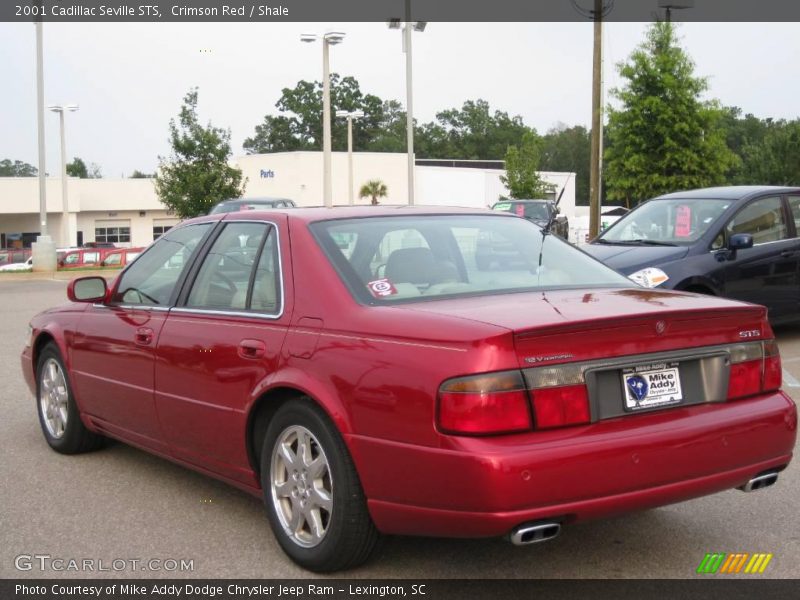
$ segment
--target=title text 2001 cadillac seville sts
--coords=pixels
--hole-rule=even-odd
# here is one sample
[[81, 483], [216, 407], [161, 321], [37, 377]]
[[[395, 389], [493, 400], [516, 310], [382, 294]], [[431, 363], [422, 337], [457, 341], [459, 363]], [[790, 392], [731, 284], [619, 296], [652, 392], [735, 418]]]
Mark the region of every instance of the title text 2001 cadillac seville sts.
[[[443, 536], [507, 536], [518, 545], [550, 539], [569, 523], [667, 504], [733, 488], [749, 490], [771, 485], [791, 460], [797, 425], [795, 404], [780, 391], [781, 360], [763, 307], [685, 293], [643, 289], [530, 222], [507, 214], [453, 209], [359, 208], [254, 211], [202, 217], [169, 231], [108, 285], [98, 276], [75, 280], [68, 288], [70, 303], [35, 316], [21, 367], [34, 394], [44, 435], [53, 450], [72, 454], [98, 448], [106, 437], [118, 439], [263, 496], [272, 528], [285, 553], [309, 570], [330, 571], [355, 566], [368, 558], [380, 534]], [[480, 270], [474, 257], [485, 244], [504, 248], [504, 261]]]

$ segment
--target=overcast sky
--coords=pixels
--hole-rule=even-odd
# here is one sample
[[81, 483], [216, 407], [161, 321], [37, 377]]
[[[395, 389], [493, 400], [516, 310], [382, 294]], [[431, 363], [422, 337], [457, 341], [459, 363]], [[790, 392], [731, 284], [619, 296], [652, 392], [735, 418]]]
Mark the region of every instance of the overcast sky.
[[[274, 107], [283, 87], [292, 87], [300, 79], [321, 79], [321, 46], [299, 42], [300, 32], [346, 31], [347, 40], [331, 50], [332, 71], [356, 77], [363, 91], [388, 99], [405, 100], [405, 61], [399, 32], [380, 23], [196, 24], [45, 24], [45, 103], [80, 103], [80, 111], [67, 116], [67, 154], [99, 164], [105, 177], [127, 176], [135, 169], [152, 173], [159, 154], [168, 155], [167, 128], [169, 119], [177, 115], [183, 96], [191, 86], [199, 86], [200, 119], [232, 129], [233, 154], [242, 154], [242, 142]], [[415, 117], [422, 122], [432, 120], [438, 110], [460, 106], [467, 99], [485, 98], [493, 108], [521, 115], [526, 123], [544, 132], [559, 122], [588, 125], [590, 119], [592, 30], [589, 23], [430, 23], [424, 33], [414, 33], [414, 87]], [[695, 61], [698, 74], [710, 77], [710, 96], [759, 116], [792, 119], [800, 116], [800, 37], [797, 24], [697, 23], [680, 26], [683, 44]], [[36, 164], [35, 30], [31, 24], [0, 24], [0, 157]], [[619, 83], [614, 65], [625, 58], [642, 39], [645, 23], [609, 23], [605, 24], [605, 68], [606, 90]], [[46, 115], [47, 172], [59, 171], [58, 117], [49, 111]]]

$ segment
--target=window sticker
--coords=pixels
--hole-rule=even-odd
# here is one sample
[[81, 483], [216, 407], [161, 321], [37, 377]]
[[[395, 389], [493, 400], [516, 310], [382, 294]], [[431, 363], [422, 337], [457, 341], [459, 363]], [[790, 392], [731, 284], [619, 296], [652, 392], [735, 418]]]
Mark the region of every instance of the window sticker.
[[374, 297], [379, 298], [394, 295], [398, 293], [396, 287], [386, 278], [372, 281], [367, 284], [370, 291]]
[[507, 211], [511, 208], [511, 204], [509, 203], [499, 203], [494, 206], [494, 210], [501, 211]]
[[675, 235], [677, 237], [689, 237], [691, 234], [691, 208], [686, 205], [678, 205], [676, 212]]

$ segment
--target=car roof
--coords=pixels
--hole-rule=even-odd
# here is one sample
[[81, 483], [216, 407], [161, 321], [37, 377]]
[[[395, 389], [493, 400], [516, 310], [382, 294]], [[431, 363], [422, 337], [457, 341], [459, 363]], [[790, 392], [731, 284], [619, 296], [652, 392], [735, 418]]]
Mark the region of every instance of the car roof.
[[747, 198], [765, 193], [796, 193], [800, 192], [800, 188], [795, 187], [756, 185], [748, 186], [725, 186], [704, 188], [695, 190], [689, 190], [672, 193], [659, 196], [654, 199], [723, 199], [734, 200]]
[[264, 202], [284, 202], [289, 200], [288, 198], [276, 197], [252, 197], [250, 198], [241, 198], [229, 199], [222, 201], [217, 204], [242, 204]]
[[489, 216], [497, 218], [517, 218], [509, 213], [494, 211], [487, 208], [474, 208], [434, 206], [382, 205], [376, 206], [363, 205], [359, 206], [307, 207], [257, 209], [244, 212], [228, 213], [216, 213], [185, 221], [182, 225], [187, 224], [222, 220], [267, 220], [276, 215], [280, 215], [291, 220], [309, 223], [319, 221], [373, 217], [395, 217], [433, 215], [474, 215]]

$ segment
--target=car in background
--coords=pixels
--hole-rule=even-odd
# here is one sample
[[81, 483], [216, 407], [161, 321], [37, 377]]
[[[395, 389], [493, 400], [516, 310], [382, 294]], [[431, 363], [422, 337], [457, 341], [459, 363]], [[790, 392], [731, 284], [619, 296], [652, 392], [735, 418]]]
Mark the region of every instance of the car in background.
[[23, 263], [31, 256], [31, 249], [27, 248], [9, 248], [7, 249], [0, 249], [0, 265]]
[[258, 197], [256, 198], [245, 198], [231, 199], [220, 202], [213, 207], [208, 214], [214, 214], [243, 211], [244, 210], [263, 210], [273, 208], [292, 208], [297, 207], [293, 200], [282, 198]]
[[93, 267], [99, 267], [106, 256], [115, 249], [110, 248], [82, 248], [67, 251], [58, 258], [58, 269], [71, 269]]
[[32, 270], [33, 259], [31, 255], [26, 261], [19, 263], [8, 263], [0, 265], [0, 272], [24, 272]]
[[106, 267], [123, 267], [125, 266], [139, 256], [145, 248], [143, 247], [136, 247], [134, 248], [116, 249], [107, 253], [100, 263], [101, 266]]
[[569, 225], [568, 218], [560, 213], [558, 207], [554, 201], [545, 199], [516, 200], [503, 200], [494, 204], [492, 210], [508, 212], [532, 221], [541, 227], [549, 225], [552, 232], [566, 240], [569, 240]]
[[[644, 289], [554, 235], [543, 235], [534, 223], [498, 212], [434, 207], [376, 207], [233, 212], [185, 221], [154, 242], [110, 284], [102, 277], [81, 277], [66, 287], [70, 304], [34, 316], [20, 361], [46, 443], [58, 453], [73, 454], [100, 448], [107, 437], [115, 438], [220, 479], [263, 499], [272, 531], [286, 554], [305, 568], [320, 572], [351, 568], [367, 560], [382, 534], [466, 537], [504, 536], [517, 546], [546, 541], [574, 522], [650, 508], [736, 488], [749, 491], [773, 485], [791, 460], [796, 441], [797, 415], [793, 401], [780, 390], [782, 362], [764, 307], [688, 293]], [[483, 272], [474, 264], [475, 249], [482, 232], [492, 232], [515, 246], [522, 260], [503, 271]], [[108, 485], [110, 475], [131, 482], [135, 463], [124, 474], [97, 473], [96, 486]], [[69, 481], [71, 466], [60, 460], [61, 474]], [[783, 524], [767, 523], [778, 536]]]
[[612, 225], [582, 249], [644, 287], [681, 290], [726, 297], [767, 306], [771, 323], [800, 320], [800, 188], [765, 186], [730, 186], [678, 192], [664, 195], [641, 204]]

